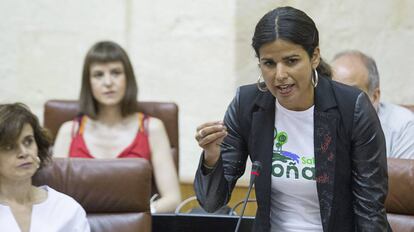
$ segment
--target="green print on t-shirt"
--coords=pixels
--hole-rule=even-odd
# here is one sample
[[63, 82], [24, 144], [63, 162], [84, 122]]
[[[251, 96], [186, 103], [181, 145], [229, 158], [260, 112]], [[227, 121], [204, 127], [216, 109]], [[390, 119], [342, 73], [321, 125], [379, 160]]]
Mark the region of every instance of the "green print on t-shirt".
[[297, 179], [302, 178], [308, 180], [315, 180], [315, 163], [313, 157], [307, 157], [296, 154], [282, 149], [283, 145], [288, 142], [288, 134], [283, 131], [278, 132], [276, 128], [274, 130], [274, 146], [272, 160], [272, 175], [275, 177], [282, 177], [285, 175], [286, 178], [292, 178]]

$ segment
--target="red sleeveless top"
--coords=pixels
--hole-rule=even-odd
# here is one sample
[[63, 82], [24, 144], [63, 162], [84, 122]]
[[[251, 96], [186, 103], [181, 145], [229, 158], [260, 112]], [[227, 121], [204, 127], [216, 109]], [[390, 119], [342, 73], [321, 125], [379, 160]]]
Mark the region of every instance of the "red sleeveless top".
[[[145, 115], [142, 113], [138, 113], [139, 129], [132, 143], [121, 152], [116, 158], [142, 158], [150, 160], [150, 154], [151, 156], [148, 134], [146, 129], [149, 121], [149, 116]], [[69, 157], [84, 158], [95, 158], [89, 151], [84, 140], [83, 134], [87, 118], [86, 116], [80, 116], [74, 119], [74, 121], [77, 121], [79, 126], [76, 132], [73, 129], [72, 136], [73, 134], [69, 153]]]

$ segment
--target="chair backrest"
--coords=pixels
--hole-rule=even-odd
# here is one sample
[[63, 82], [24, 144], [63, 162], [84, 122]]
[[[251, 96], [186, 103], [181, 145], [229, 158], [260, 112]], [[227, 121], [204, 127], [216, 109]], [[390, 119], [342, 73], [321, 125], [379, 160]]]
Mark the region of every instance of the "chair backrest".
[[414, 105], [400, 105], [408, 109], [412, 112], [414, 113]]
[[88, 220], [91, 226], [91, 231], [107, 232], [118, 231], [126, 232], [133, 231], [151, 231], [151, 216], [149, 206], [151, 187], [152, 171], [149, 162], [144, 159], [128, 158], [130, 159], [113, 159], [109, 160], [101, 159], [85, 159], [55, 158], [51, 164], [38, 171], [33, 178], [33, 183], [38, 186], [43, 185], [47, 185], [56, 190], [70, 196], [82, 205], [87, 214]]
[[401, 232], [410, 231], [410, 232], [414, 231], [414, 160], [410, 159], [406, 159], [388, 158], [388, 180], [389, 186], [388, 195], [385, 204], [386, 207], [388, 220], [393, 230]]
[[[166, 129], [170, 141], [171, 149], [175, 164], [178, 172], [179, 156], [179, 137], [178, 114], [178, 107], [175, 103], [169, 102], [137, 102], [139, 111], [162, 120]], [[77, 100], [48, 100], [44, 106], [44, 127], [48, 129], [53, 137], [54, 140], [61, 125], [65, 122], [74, 119], [78, 113], [79, 105]]]

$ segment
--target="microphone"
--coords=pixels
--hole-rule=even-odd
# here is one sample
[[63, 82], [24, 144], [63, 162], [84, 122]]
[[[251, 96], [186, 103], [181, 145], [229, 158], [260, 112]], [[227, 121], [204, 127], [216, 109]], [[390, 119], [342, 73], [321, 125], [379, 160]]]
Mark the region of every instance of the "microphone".
[[261, 162], [259, 161], [254, 161], [252, 165], [251, 175], [250, 180], [248, 191], [243, 203], [243, 205], [241, 213], [239, 217], [235, 231], [236, 232], [238, 232], [241, 220], [243, 216], [251, 190], [255, 182], [256, 177], [260, 175], [260, 171], [262, 167]]

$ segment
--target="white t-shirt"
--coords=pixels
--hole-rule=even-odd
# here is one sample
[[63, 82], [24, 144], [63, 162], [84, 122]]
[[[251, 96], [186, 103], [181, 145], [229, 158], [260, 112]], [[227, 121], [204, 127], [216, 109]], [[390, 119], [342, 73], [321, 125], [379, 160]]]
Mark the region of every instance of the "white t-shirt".
[[[43, 202], [33, 205], [32, 210], [32, 215], [31, 219], [30, 232], [89, 232], [90, 228], [87, 220], [85, 211], [74, 199], [47, 186], [40, 187], [47, 191], [48, 195], [47, 199]], [[21, 231], [13, 215], [9, 206], [0, 204], [0, 231], [9, 232], [21, 232]]]
[[271, 207], [270, 220], [272, 232], [302, 232], [307, 231], [318, 232], [322, 231], [321, 217], [315, 179], [314, 144], [314, 126], [313, 118], [314, 106], [304, 111], [292, 111], [285, 108], [276, 101], [274, 144], [273, 151], [272, 162]]
[[378, 114], [385, 137], [386, 143], [387, 157], [406, 159], [414, 159], [414, 114], [406, 108], [396, 105], [388, 103], [381, 102], [378, 110]]

